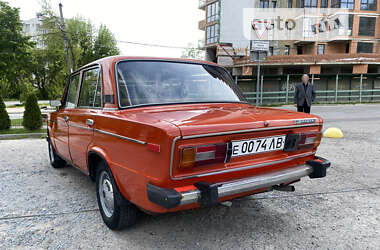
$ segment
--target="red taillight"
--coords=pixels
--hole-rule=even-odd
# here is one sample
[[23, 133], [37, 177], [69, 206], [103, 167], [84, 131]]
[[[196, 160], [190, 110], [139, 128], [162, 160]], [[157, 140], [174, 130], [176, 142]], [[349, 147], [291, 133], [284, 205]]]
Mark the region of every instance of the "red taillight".
[[284, 150], [285, 152], [289, 152], [299, 150], [310, 149], [317, 148], [320, 144], [321, 139], [322, 137], [322, 133], [320, 132], [306, 132], [308, 133], [292, 134], [288, 134], [286, 140]]
[[298, 145], [298, 149], [302, 149], [315, 148], [319, 146], [321, 140], [322, 134], [321, 132], [311, 132], [307, 133], [304, 133], [300, 134], [300, 140]]
[[190, 147], [185, 147], [181, 149], [180, 161], [179, 168], [190, 168], [203, 165], [224, 162], [227, 150], [227, 144], [224, 143], [222, 144], [203, 145]]

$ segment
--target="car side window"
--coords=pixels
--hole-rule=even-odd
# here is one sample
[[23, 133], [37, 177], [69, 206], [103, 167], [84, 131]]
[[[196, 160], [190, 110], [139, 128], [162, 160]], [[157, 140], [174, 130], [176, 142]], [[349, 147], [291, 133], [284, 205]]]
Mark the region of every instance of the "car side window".
[[76, 104], [76, 97], [79, 83], [80, 75], [81, 74], [78, 74], [71, 76], [70, 83], [67, 95], [65, 107], [70, 109], [75, 108]]
[[94, 103], [94, 107], [101, 107], [102, 105], [101, 101], [102, 99], [102, 75], [100, 69], [99, 72], [99, 76], [96, 90], [94, 99], [95, 99]]
[[118, 72], [118, 80], [119, 96], [120, 104], [123, 108], [124, 107], [130, 106], [130, 104], [128, 96], [128, 91], [125, 80], [120, 72]]
[[96, 69], [91, 69], [83, 72], [82, 83], [79, 97], [78, 106], [78, 107], [97, 108], [101, 107], [101, 79], [99, 75], [100, 71], [99, 68], [94, 68]]

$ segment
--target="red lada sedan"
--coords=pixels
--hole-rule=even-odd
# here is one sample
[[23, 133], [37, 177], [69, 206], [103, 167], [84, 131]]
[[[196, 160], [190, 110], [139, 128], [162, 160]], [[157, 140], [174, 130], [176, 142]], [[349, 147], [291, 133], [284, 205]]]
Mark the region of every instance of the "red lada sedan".
[[51, 165], [56, 168], [71, 165], [88, 175], [95, 181], [99, 209], [105, 224], [112, 229], [121, 229], [134, 224], [140, 210], [152, 213], [163, 213], [214, 205], [227, 200], [271, 190], [294, 191], [292, 184], [303, 177], [318, 178], [325, 176], [330, 163], [326, 160], [315, 155], [321, 139], [322, 118], [312, 115], [279, 109], [253, 107], [247, 102], [229, 74], [224, 68], [209, 62], [178, 59], [142, 58], [116, 56], [105, 58], [89, 64], [70, 75], [62, 100], [56, 104], [58, 111], [51, 113], [48, 123], [48, 142]]

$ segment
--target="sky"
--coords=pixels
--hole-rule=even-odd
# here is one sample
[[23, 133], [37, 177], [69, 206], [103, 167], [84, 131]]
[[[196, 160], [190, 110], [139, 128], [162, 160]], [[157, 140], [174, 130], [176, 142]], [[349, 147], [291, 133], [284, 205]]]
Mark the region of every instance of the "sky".
[[[114, 34], [118, 41], [129, 41], [133, 42], [174, 46], [177, 47], [187, 47], [190, 42], [196, 46], [199, 40], [203, 38], [204, 33], [198, 29], [198, 22], [204, 18], [204, 12], [198, 9], [199, 0], [109, 0], [105, 1], [85, 0], [51, 0], [51, 4], [54, 10], [58, 15], [59, 11], [58, 4], [61, 2], [63, 6], [63, 13], [65, 18], [70, 18], [78, 16], [91, 20], [95, 25], [105, 24]], [[180, 57], [183, 49], [173, 49], [126, 44], [118, 42], [118, 46], [123, 55], [140, 56]], [[37, 12], [40, 11], [40, 0], [7, 0], [11, 6], [20, 8], [20, 15], [22, 20], [26, 20], [35, 17]]]

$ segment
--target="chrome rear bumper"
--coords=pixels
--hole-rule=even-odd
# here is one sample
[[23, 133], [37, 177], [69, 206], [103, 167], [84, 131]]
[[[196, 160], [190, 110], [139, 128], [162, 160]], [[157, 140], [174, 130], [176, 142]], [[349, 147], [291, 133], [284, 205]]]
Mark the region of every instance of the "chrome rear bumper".
[[326, 176], [326, 169], [330, 167], [330, 162], [327, 160], [320, 157], [315, 157], [315, 159], [307, 161], [305, 164], [279, 171], [275, 171], [268, 173], [247, 178], [239, 179], [227, 182], [213, 183], [198, 182], [188, 186], [171, 189], [165, 188], [161, 188], [149, 183], [147, 185], [148, 200], [167, 209], [195, 203], [199, 203], [201, 206], [217, 204], [220, 198], [253, 191], [264, 188], [271, 188], [283, 184], [288, 184], [308, 175], [311, 178], [321, 178]]
[[[229, 182], [219, 183], [215, 184], [217, 185], [218, 198], [251, 191], [263, 188], [270, 187], [284, 183], [289, 183], [300, 179], [303, 177], [308, 176], [313, 172], [313, 168], [308, 165], [302, 165], [293, 168], [261, 175]], [[180, 201], [180, 205], [183, 205], [195, 203], [201, 198], [201, 191], [197, 189], [195, 190], [188, 191], [180, 193], [182, 196]]]

